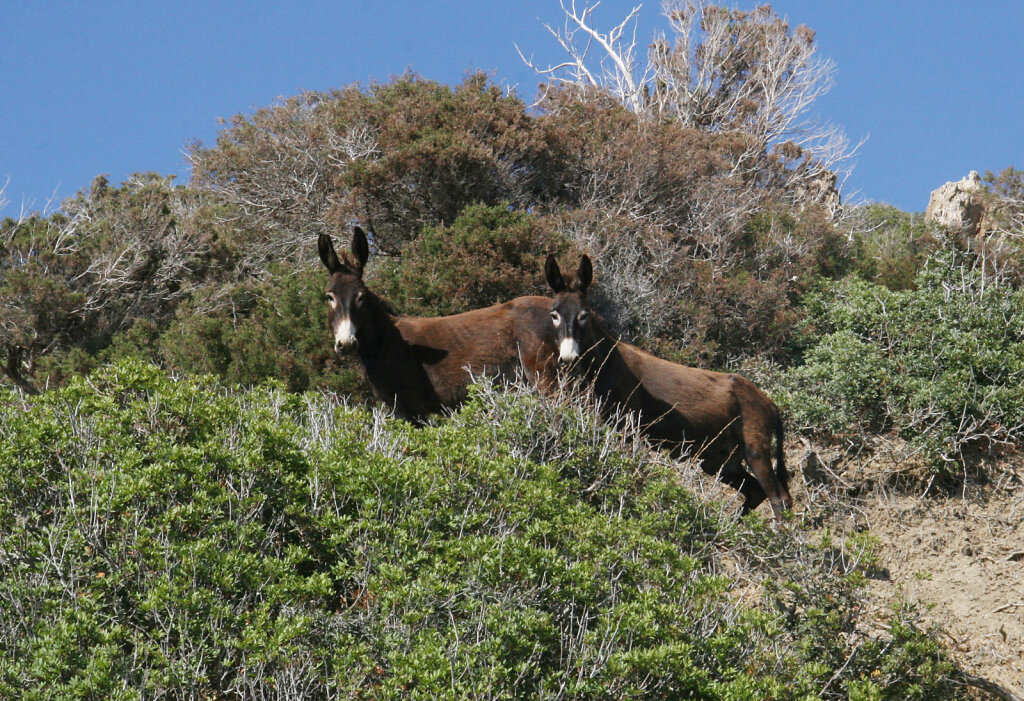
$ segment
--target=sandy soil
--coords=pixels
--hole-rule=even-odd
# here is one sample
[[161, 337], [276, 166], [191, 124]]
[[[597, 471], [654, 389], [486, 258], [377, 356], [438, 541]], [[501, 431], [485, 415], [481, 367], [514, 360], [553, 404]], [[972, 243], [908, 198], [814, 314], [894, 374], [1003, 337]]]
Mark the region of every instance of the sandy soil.
[[[901, 469], [877, 458], [868, 463], [838, 459], [810, 465], [810, 479], [800, 470], [797, 500], [812, 500], [811, 511], [830, 501], [831, 505], [821, 510], [821, 523], [835, 531], [867, 531], [880, 541], [879, 563], [881, 571], [867, 589], [873, 605], [882, 608], [895, 597], [917, 604], [925, 622], [941, 626], [946, 646], [967, 672], [989, 679], [1019, 696], [1024, 696], [1024, 480], [1024, 458], [1011, 456], [989, 469], [997, 479], [985, 485], [972, 485], [955, 495], [921, 497], [887, 487], [874, 477]], [[806, 469], [809, 444], [786, 451], [790, 456], [801, 456], [794, 467]]]
[[881, 565], [889, 570], [889, 579], [872, 582], [871, 593], [885, 599], [899, 594], [904, 600], [923, 605], [925, 619], [942, 625], [951, 647], [967, 671], [990, 679], [1020, 695], [1024, 695], [1024, 512], [1020, 495], [978, 493], [967, 497], [923, 502], [904, 498], [866, 505], [871, 533], [882, 541]]

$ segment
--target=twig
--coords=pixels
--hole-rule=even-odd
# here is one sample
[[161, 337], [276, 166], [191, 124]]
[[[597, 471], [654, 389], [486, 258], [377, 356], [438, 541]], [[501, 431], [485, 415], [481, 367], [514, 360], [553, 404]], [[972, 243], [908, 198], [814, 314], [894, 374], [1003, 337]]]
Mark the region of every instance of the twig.
[[863, 641], [859, 641], [850, 654], [844, 663], [828, 681], [819, 693], [819, 696], [823, 696], [825, 692], [831, 685], [844, 671], [853, 659], [856, 653], [861, 646]]
[[992, 614], [999, 613], [1005, 610], [1012, 608], [1024, 606], [1024, 602], [1012, 602], [1003, 605], [997, 608], [991, 612]]
[[1005, 701], [1024, 701], [1023, 699], [1004, 687], [996, 683], [984, 678], [970, 674], [961, 670], [958, 673], [960, 680], [965, 684], [985, 691]]

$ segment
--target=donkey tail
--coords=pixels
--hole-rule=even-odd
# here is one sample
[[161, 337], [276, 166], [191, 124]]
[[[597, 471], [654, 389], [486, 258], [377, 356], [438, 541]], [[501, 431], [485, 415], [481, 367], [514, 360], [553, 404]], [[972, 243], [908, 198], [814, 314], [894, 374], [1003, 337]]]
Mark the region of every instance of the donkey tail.
[[782, 420], [780, 415], [776, 412], [775, 423], [776, 453], [776, 476], [781, 485], [788, 490], [788, 486], [790, 475], [785, 463], [784, 446], [784, 429]]

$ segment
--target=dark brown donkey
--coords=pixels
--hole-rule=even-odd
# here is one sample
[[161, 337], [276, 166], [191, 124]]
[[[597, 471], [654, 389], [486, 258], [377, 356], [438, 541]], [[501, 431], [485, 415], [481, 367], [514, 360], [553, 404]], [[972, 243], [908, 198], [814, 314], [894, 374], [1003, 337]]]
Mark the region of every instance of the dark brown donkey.
[[472, 377], [485, 375], [511, 378], [520, 370], [544, 388], [554, 381], [556, 369], [554, 331], [548, 318], [551, 300], [537, 296], [521, 297], [502, 304], [447, 317], [427, 318], [395, 316], [381, 299], [366, 287], [361, 276], [370, 251], [365, 233], [356, 226], [351, 244], [352, 258], [337, 256], [330, 236], [321, 234], [318, 243], [320, 258], [331, 274], [326, 291], [329, 324], [336, 350], [355, 350], [377, 398], [391, 407], [398, 416], [420, 424], [430, 414], [454, 408], [465, 400]]
[[[548, 256], [545, 268], [546, 278], [555, 296], [550, 312], [559, 350], [559, 362], [570, 364], [590, 384], [608, 412], [625, 411], [633, 415], [646, 435], [678, 457], [687, 449], [700, 458], [702, 469], [738, 490], [744, 496], [743, 513], [747, 513], [769, 498], [776, 520], [792, 505], [783, 453], [783, 427], [777, 407], [761, 390], [742, 376], [687, 367], [658, 358], [614, 338], [597, 315], [589, 311], [586, 294], [593, 276], [590, 260], [584, 255], [574, 280], [564, 279], [554, 256]], [[772, 470], [771, 453], [773, 433], [776, 440], [776, 469]], [[744, 458], [757, 479], [743, 468]]]

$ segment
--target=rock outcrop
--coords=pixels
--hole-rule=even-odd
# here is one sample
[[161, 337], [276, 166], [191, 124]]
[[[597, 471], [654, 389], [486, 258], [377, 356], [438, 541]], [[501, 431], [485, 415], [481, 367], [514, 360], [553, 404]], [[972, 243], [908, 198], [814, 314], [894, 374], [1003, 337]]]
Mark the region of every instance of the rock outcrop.
[[977, 171], [971, 171], [969, 175], [960, 181], [947, 183], [932, 192], [925, 213], [925, 220], [935, 222], [955, 232], [960, 233], [969, 238], [978, 234], [984, 213], [983, 197], [984, 187]]
[[823, 170], [798, 185], [798, 197], [804, 201], [815, 202], [823, 204], [831, 214], [835, 214], [841, 206], [841, 196], [839, 191], [837, 174], [829, 170]]

